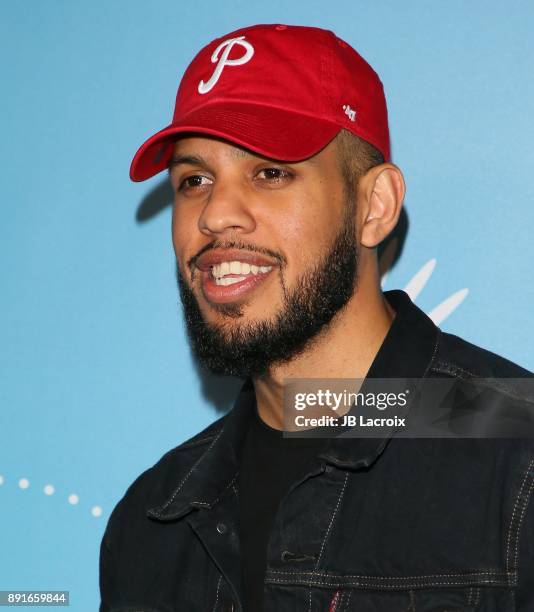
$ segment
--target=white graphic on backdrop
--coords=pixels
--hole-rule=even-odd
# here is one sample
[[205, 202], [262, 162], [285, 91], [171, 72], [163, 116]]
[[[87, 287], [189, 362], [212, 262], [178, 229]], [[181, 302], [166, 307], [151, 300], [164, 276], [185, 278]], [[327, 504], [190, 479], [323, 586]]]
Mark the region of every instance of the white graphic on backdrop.
[[[436, 325], [440, 325], [443, 321], [455, 311], [469, 293], [469, 289], [464, 288], [456, 291], [441, 302], [429, 312], [426, 313], [429, 317]], [[436, 266], [436, 260], [434, 257], [424, 264], [412, 277], [408, 282], [403, 289], [410, 297], [414, 302], [429, 280]], [[398, 244], [397, 239], [392, 239], [384, 251], [380, 259], [379, 265], [381, 270], [388, 270], [394, 258]], [[383, 289], [389, 273], [385, 272], [381, 275], [381, 285]]]
[[410, 297], [414, 302], [419, 294], [425, 286], [435, 267], [436, 263], [436, 259], [431, 259], [419, 270], [405, 286], [404, 290]]
[[469, 291], [466, 287], [463, 289], [459, 290], [444, 300], [437, 306], [428, 313], [428, 315], [437, 326], [448, 317], [459, 305], [465, 298]]
[[[30, 482], [28, 478], [20, 478], [17, 483], [19, 489], [23, 490], [27, 490], [30, 486]], [[52, 496], [55, 492], [55, 487], [50, 484], [46, 484], [43, 488], [43, 493], [47, 496]], [[93, 517], [100, 517], [102, 514], [102, 506], [94, 505], [96, 506], [92, 506], [90, 512]], [[68, 503], [71, 505], [77, 505], [79, 502], [79, 498], [77, 494], [71, 493], [67, 498]], [[3, 475], [0, 475], [0, 485], [4, 485], [7, 481]]]

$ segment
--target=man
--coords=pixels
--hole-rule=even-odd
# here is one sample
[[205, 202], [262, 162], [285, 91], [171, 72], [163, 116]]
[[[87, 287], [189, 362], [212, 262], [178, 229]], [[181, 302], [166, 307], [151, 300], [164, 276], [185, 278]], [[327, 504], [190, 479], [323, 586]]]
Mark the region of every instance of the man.
[[168, 167], [174, 192], [173, 233], [179, 287], [191, 344], [200, 363], [212, 371], [246, 379], [233, 409], [202, 432], [171, 451], [133, 483], [112, 513], [101, 545], [101, 611], [241, 610], [366, 611], [534, 610], [532, 576], [534, 510], [529, 502], [534, 481], [534, 447], [529, 439], [402, 438], [396, 430], [372, 437], [331, 435], [318, 428], [306, 428], [317, 436], [285, 436], [284, 381], [302, 379], [438, 379], [453, 383], [471, 379], [484, 381], [484, 406], [472, 398], [452, 406], [471, 412], [490, 405], [498, 416], [513, 398], [527, 417], [530, 406], [510, 380], [528, 377], [529, 373], [513, 363], [441, 330], [401, 291], [381, 292], [376, 249], [397, 224], [405, 191], [402, 173], [390, 160], [386, 102], [377, 73], [346, 43], [326, 30], [278, 24], [248, 27], [214, 40], [196, 56], [181, 80], [172, 124], [148, 140], [134, 156], [131, 179], [141, 181]]

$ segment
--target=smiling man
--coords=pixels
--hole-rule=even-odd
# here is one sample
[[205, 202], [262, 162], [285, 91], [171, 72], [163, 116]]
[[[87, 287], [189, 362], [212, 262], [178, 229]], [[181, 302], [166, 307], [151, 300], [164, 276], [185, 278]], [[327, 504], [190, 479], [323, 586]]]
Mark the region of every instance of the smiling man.
[[[278, 24], [247, 27], [209, 43], [193, 60], [180, 83], [172, 123], [147, 141], [136, 154], [131, 167], [132, 180], [144, 180], [168, 168], [174, 193], [173, 236], [179, 290], [192, 349], [200, 364], [211, 371], [245, 379], [233, 409], [202, 432], [172, 450], [133, 483], [111, 515], [101, 546], [101, 611], [259, 610], [274, 611], [528, 610], [532, 605], [533, 511], [529, 499], [534, 483], [534, 451], [531, 439], [509, 440], [496, 436], [401, 439], [393, 429], [369, 437], [312, 428], [305, 437], [285, 436], [284, 400], [287, 380], [441, 379], [451, 383], [471, 379], [484, 382], [484, 392], [475, 398], [455, 395], [450, 409], [481, 410], [479, 397], [484, 397], [485, 433], [514, 397], [524, 425], [530, 421], [530, 405], [511, 380], [529, 378], [530, 373], [498, 356], [441, 330], [401, 291], [381, 292], [377, 248], [397, 224], [405, 192], [403, 174], [390, 160], [386, 103], [380, 78], [355, 50], [328, 30]], [[406, 416], [378, 415], [392, 418], [366, 419], [365, 423], [404, 423]]]
[[[206, 137], [183, 137], [175, 144], [170, 173], [175, 196], [173, 234], [182, 300], [193, 347], [201, 362], [214, 372], [254, 378], [259, 411], [265, 421], [277, 427], [281, 425], [281, 396], [284, 376], [364, 376], [390, 325], [394, 312], [379, 290], [377, 260], [373, 248], [391, 231], [397, 220], [404, 191], [402, 175], [393, 164], [382, 164], [368, 172], [359, 185], [361, 197], [369, 201], [356, 209], [355, 188], [343, 180], [344, 142], [352, 137], [343, 133], [312, 157], [295, 163], [273, 161], [220, 140]], [[362, 348], [347, 361], [355, 338], [362, 342]], [[302, 350], [313, 337], [314, 352]]]

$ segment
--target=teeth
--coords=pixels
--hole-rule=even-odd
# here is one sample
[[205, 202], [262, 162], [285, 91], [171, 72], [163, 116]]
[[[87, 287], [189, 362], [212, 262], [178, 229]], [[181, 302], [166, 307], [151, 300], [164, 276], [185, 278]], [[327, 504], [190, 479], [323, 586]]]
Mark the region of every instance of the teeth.
[[[246, 262], [234, 261], [225, 261], [212, 266], [211, 271], [212, 276], [217, 280], [233, 281], [223, 283], [226, 285], [243, 280], [244, 276], [251, 274], [257, 275], [259, 273], [264, 273], [269, 272], [272, 268], [272, 266], [258, 266], [250, 264]], [[233, 274], [240, 275], [239, 279], [235, 277], [230, 279], [224, 279], [224, 277], [229, 274]], [[218, 282], [216, 284], [224, 284]]]
[[226, 286], [234, 284], [242, 281], [246, 277], [240, 276], [238, 277], [216, 277], [215, 280], [216, 285], [221, 286]]

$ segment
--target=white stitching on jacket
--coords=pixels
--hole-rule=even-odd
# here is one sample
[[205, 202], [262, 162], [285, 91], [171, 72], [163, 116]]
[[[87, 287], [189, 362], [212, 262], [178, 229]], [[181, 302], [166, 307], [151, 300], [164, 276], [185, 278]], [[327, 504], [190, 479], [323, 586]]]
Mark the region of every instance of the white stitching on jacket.
[[[346, 472], [342, 488], [338, 497], [337, 502], [332, 514], [329, 524], [325, 533], [319, 554], [315, 566], [315, 570], [317, 570], [323, 554], [325, 545], [329, 535], [336, 515], [342, 498], [344, 494], [348, 480], [349, 472]], [[310, 587], [309, 596], [309, 602], [308, 611], [311, 612], [312, 604], [312, 595]]]
[[219, 590], [222, 578], [222, 574], [220, 574], [219, 579], [217, 585], [215, 603], [214, 601], [213, 612], [215, 612], [216, 611], [218, 599], [219, 597]]
[[[509, 572], [511, 568], [510, 561], [511, 557], [512, 535], [517, 508], [522, 498], [523, 490], [525, 486], [529, 473], [533, 466], [534, 460], [531, 460], [525, 473], [517, 496], [515, 501], [508, 531], [506, 551], [506, 567]], [[519, 523], [516, 534], [515, 533], [516, 540], [515, 544], [517, 549], [517, 543], [519, 535], [519, 528], [521, 523]], [[526, 507], [530, 493], [532, 490], [532, 483], [524, 505]]]
[[212, 449], [224, 429], [224, 426], [218, 433], [211, 443], [207, 450], [202, 454], [182, 480], [177, 488], [174, 492], [169, 500], [161, 507], [161, 511], [157, 513], [157, 516], [161, 516], [162, 511], [163, 511], [171, 504], [182, 488], [185, 483], [194, 471], [208, 454]]

